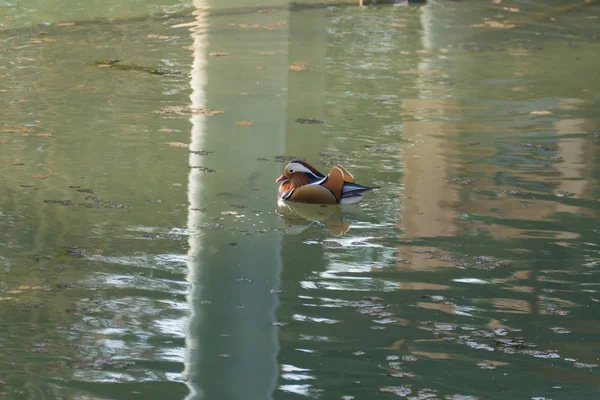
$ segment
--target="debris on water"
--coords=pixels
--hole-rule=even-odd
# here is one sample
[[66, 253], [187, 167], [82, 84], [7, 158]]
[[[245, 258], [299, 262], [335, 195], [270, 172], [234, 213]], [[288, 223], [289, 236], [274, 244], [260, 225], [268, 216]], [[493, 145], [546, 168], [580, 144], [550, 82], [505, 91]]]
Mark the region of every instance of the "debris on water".
[[94, 193], [94, 189], [89, 189], [89, 188], [87, 189], [77, 189], [78, 192], [87, 193]]
[[272, 294], [277, 294], [282, 292], [282, 290], [278, 289], [272, 289], [268, 292]]
[[271, 325], [277, 327], [284, 327], [284, 326], [288, 325], [288, 323], [280, 322], [272, 322]]
[[54, 204], [59, 204], [65, 206], [75, 206], [76, 204], [69, 200], [56, 200], [48, 199], [50, 200], [46, 200], [42, 201], [45, 203]]
[[152, 200], [146, 200], [146, 202], [150, 204], [160, 203], [163, 201], [159, 199], [154, 199]]
[[206, 151], [202, 150], [198, 151], [190, 150], [190, 153], [193, 154], [203, 156], [207, 155], [211, 153], [215, 153], [212, 151]]
[[556, 149], [550, 146], [541, 144], [536, 145], [529, 143], [528, 143], [524, 146], [531, 148], [541, 149], [547, 151], [549, 151], [556, 150]]
[[34, 179], [46, 179], [49, 177], [46, 175], [38, 174], [34, 174], [30, 176]]
[[29, 127], [22, 125], [12, 124], [14, 125], [5, 125], [5, 127], [4, 128], [0, 128], [0, 133], [32, 133], [33, 129]]
[[231, 55], [231, 53], [225, 52], [211, 52], [210, 51], [209, 56], [214, 57], [226, 57]]
[[86, 250], [77, 248], [78, 247], [64, 247], [64, 249], [67, 253], [69, 255], [75, 257], [84, 257], [86, 253]]
[[478, 141], [473, 141], [468, 143], [470, 144], [468, 145], [475, 146], [476, 146], [480, 144], [480, 142]]
[[238, 243], [236, 242], [231, 242], [229, 243], [228, 244], [228, 245], [233, 246], [237, 246]]
[[153, 114], [168, 115], [190, 116], [195, 115], [200, 115], [209, 117], [214, 115], [223, 114], [226, 110], [218, 109], [202, 109], [194, 108], [186, 106], [166, 106], [158, 110], [152, 112]]
[[230, 206], [235, 207], [239, 209], [244, 209], [248, 208], [248, 206], [243, 204], [230, 204]]
[[252, 283], [253, 281], [252, 279], [248, 278], [237, 278], [236, 281], [241, 282]]
[[206, 173], [216, 172], [216, 170], [207, 167], [201, 166], [191, 166], [190, 168], [194, 169], [198, 169], [201, 172], [208, 172]]
[[180, 148], [187, 148], [188, 146], [188, 144], [180, 142], [167, 142], [167, 145], [171, 147]]
[[382, 303], [386, 301], [383, 298], [379, 297], [366, 296], [362, 298], [367, 301], [373, 301], [371, 302]]
[[589, 135], [594, 138], [599, 138], [600, 136], [600, 132], [594, 131], [596, 132], [590, 132]]
[[177, 36], [170, 36], [155, 34], [149, 34], [145, 37], [148, 39], [153, 39], [164, 40], [175, 39], [179, 37]]
[[206, 223], [208, 224], [204, 224], [197, 226], [197, 229], [206, 230], [220, 230], [224, 229], [224, 225], [216, 223]]
[[69, 289], [75, 288], [79, 286], [77, 283], [68, 283], [64, 282], [62, 283], [56, 284], [55, 287], [60, 290]]
[[235, 211], [221, 211], [221, 215], [239, 215], [239, 212]]
[[164, 76], [179, 76], [184, 75], [184, 72], [180, 71], [157, 68], [146, 66], [139, 65], [131, 63], [132, 64], [121, 63], [121, 60], [104, 60], [100, 61], [95, 61], [95, 65], [99, 68], [107, 69], [111, 69], [123, 71], [134, 71], [145, 72], [153, 75]]
[[296, 160], [305, 161], [306, 159], [295, 157], [297, 156], [288, 156], [282, 155], [278, 155], [273, 157], [275, 162], [287, 162], [291, 160]]
[[504, 189], [502, 192], [506, 194], [518, 196], [530, 196], [531, 194], [532, 193], [522, 191], [518, 189]]
[[235, 125], [243, 127], [249, 127], [254, 125], [254, 122], [252, 121], [239, 121], [235, 122]]
[[288, 66], [290, 71], [295, 72], [300, 72], [305, 71], [309, 69], [309, 65], [308, 62], [296, 62]]
[[469, 185], [477, 181], [475, 178], [468, 178], [452, 177], [449, 177], [445, 178], [448, 183], [451, 183], [465, 185]]
[[535, 115], [551, 115], [552, 113], [551, 111], [547, 110], [534, 110], [536, 111], [531, 111], [530, 114]]
[[296, 121], [297, 122], [301, 124], [325, 124], [326, 122], [326, 121], [310, 118], [297, 118]]
[[564, 191], [560, 190], [562, 191], [558, 191], [556, 194], [557, 197], [571, 197], [575, 195], [575, 193]]

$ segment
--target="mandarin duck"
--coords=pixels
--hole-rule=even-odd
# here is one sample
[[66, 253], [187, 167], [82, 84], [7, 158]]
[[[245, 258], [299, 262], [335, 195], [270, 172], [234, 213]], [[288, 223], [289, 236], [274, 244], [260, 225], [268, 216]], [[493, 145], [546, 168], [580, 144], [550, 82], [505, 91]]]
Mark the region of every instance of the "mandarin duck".
[[360, 185], [354, 183], [354, 177], [341, 166], [335, 165], [327, 176], [323, 175], [308, 163], [298, 160], [293, 160], [284, 169], [283, 175], [276, 179], [276, 182], [281, 182], [278, 193], [280, 200], [316, 204], [351, 204], [359, 202], [362, 198], [365, 192], [374, 188]]

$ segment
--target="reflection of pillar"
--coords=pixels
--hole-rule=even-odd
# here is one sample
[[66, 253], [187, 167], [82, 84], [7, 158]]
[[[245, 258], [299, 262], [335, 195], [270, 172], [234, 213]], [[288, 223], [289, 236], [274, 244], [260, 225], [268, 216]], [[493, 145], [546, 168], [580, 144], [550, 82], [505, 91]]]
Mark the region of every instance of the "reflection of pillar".
[[[191, 286], [188, 298], [191, 316], [186, 335], [185, 377], [190, 389], [189, 399], [270, 399], [275, 390], [279, 373], [277, 363], [278, 345], [277, 328], [273, 326], [279, 297], [270, 290], [278, 288], [281, 265], [279, 250], [280, 233], [272, 229], [260, 230], [254, 227], [267, 220], [266, 214], [276, 206], [265, 208], [264, 196], [275, 191], [273, 179], [257, 179], [261, 176], [277, 176], [280, 166], [255, 160], [256, 158], [282, 153], [285, 115], [285, 102], [275, 94], [274, 84], [279, 88], [286, 86], [286, 74], [272, 73], [261, 87], [256, 86], [258, 77], [239, 73], [245, 63], [224, 61], [217, 58], [208, 59], [209, 11], [203, 11], [205, 0], [195, 0], [197, 22], [192, 31], [194, 57], [191, 82], [192, 90], [191, 100], [193, 109], [228, 107], [226, 116], [192, 116], [191, 151], [210, 150], [216, 153], [208, 155], [190, 154], [190, 166], [210, 166], [218, 171], [212, 174], [190, 167], [188, 187], [189, 212], [188, 217], [189, 242], [188, 261], [188, 279]], [[251, 50], [228, 40], [236, 39], [216, 35], [210, 46], [227, 49], [239, 57], [253, 58], [256, 54]], [[232, 208], [232, 204], [243, 205], [254, 211], [241, 210], [246, 218], [222, 217], [221, 212]], [[234, 97], [241, 91], [240, 84], [257, 88], [259, 99], [252, 99], [253, 93], [244, 97]], [[264, 130], [237, 127], [233, 121], [248, 120], [252, 117], [257, 127], [264, 123]], [[265, 109], [280, 117], [262, 121]], [[204, 230], [198, 227], [220, 227], [215, 220], [225, 229]], [[210, 23], [220, 23], [214, 17]], [[278, 51], [278, 55], [285, 55], [285, 51]]]
[[[404, 181], [404, 207], [401, 216], [406, 237], [431, 237], [452, 235], [456, 232], [455, 212], [449, 205], [457, 199], [457, 192], [446, 184], [443, 179], [451, 175], [447, 161], [449, 141], [444, 137], [458, 134], [454, 123], [437, 122], [429, 119], [442, 117], [445, 109], [456, 109], [459, 105], [457, 100], [440, 98], [427, 97], [420, 92], [416, 99], [405, 99], [402, 103], [403, 115], [410, 120], [404, 122], [404, 134], [413, 143], [405, 150], [404, 159], [406, 174]], [[435, 37], [431, 32], [436, 19], [431, 16], [432, 6], [428, 5], [420, 9], [423, 34], [421, 38], [424, 50], [436, 49]], [[425, 83], [429, 71], [432, 67], [430, 58], [425, 55], [416, 68], [420, 71], [415, 87], [423, 87], [423, 93], [431, 91]]]

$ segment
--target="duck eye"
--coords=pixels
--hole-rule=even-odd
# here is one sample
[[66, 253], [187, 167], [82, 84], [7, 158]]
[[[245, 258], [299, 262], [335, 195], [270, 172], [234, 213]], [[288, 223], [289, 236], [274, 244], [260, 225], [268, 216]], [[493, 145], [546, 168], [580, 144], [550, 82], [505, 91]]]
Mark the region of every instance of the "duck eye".
[[288, 172], [293, 173], [294, 173], [294, 170], [291, 170]]

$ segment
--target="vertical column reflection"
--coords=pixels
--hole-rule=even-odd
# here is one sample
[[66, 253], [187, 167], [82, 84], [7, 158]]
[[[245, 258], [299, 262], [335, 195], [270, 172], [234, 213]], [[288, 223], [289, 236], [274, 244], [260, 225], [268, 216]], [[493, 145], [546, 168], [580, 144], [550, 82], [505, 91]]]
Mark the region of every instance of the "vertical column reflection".
[[[279, 348], [277, 328], [273, 325], [279, 297], [270, 291], [279, 287], [281, 269], [280, 250], [280, 233], [273, 229], [259, 229], [255, 226], [268, 228], [268, 213], [275, 205], [275, 200], [265, 194], [273, 185], [272, 179], [256, 179], [257, 176], [275, 176], [275, 172], [266, 169], [280, 167], [255, 160], [266, 154], [280, 154], [284, 139], [285, 103], [275, 96], [262, 102], [250, 102], [228, 108], [226, 115], [211, 118], [199, 115], [191, 117], [190, 166], [209, 165], [218, 171], [211, 175], [196, 168], [190, 168], [188, 186], [188, 229], [189, 233], [188, 270], [190, 319], [186, 334], [185, 379], [190, 391], [188, 400], [211, 399], [227, 400], [272, 398], [279, 374], [277, 359]], [[193, 42], [193, 61], [191, 77], [191, 108], [216, 108], [230, 101], [229, 92], [239, 91], [236, 85], [249, 83], [244, 81], [230, 82], [240, 64], [208, 61], [208, 53], [213, 48], [234, 48], [237, 44], [238, 54], [250, 54], [234, 36], [220, 35], [210, 36], [210, 25], [218, 21], [219, 15], [207, 9], [207, 0], [194, 0], [196, 21], [191, 31]], [[241, 135], [231, 127], [244, 111], [257, 116], [257, 123], [263, 122], [258, 109], [267, 108], [282, 118], [267, 121], [273, 127], [259, 136]], [[240, 202], [247, 203], [243, 218], [222, 218], [221, 212]], [[285, 76], [273, 75], [277, 87], [286, 87]], [[233, 167], [231, 153], [240, 157], [236, 161], [244, 166], [243, 170]], [[215, 152], [209, 156], [203, 156], [192, 152], [208, 149]], [[238, 74], [238, 79], [250, 79], [256, 85], [256, 77], [245, 78]], [[255, 190], [249, 197], [247, 190]]]

